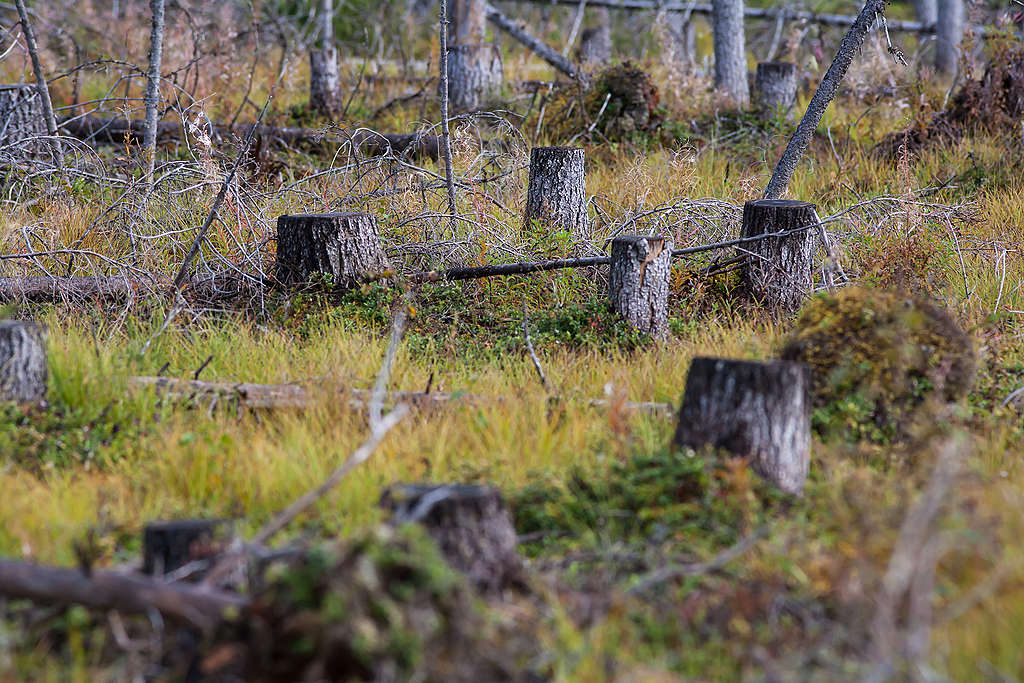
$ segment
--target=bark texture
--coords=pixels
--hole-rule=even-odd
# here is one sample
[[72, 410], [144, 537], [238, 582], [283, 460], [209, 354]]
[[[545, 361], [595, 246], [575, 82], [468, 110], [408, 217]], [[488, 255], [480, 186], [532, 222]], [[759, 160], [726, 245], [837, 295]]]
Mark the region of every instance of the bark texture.
[[479, 109], [493, 96], [499, 92], [503, 82], [503, 65], [500, 52], [495, 45], [489, 43], [463, 44], [449, 45], [447, 67], [450, 104], [454, 111], [470, 111]]
[[0, 401], [11, 401], [22, 403], [38, 401], [45, 398], [47, 386], [47, 369], [45, 339], [45, 333], [42, 327], [34, 323], [12, 320], [0, 320]]
[[964, 0], [937, 0], [936, 44], [935, 53], [935, 62], [936, 70], [942, 74], [951, 75], [956, 73], [959, 67], [960, 47], [964, 35], [965, 25], [965, 7]]
[[592, 66], [607, 64], [611, 59], [612, 51], [609, 10], [605, 8], [596, 8], [590, 11], [593, 15], [595, 20], [594, 25], [584, 30], [581, 36], [580, 49], [580, 63]]
[[698, 448], [708, 445], [748, 459], [755, 472], [787, 493], [798, 494], [802, 491], [809, 469], [810, 429], [809, 373], [803, 364], [780, 361], [752, 362], [700, 357], [693, 360], [688, 375], [674, 440], [676, 446]]
[[915, 13], [917, 20], [926, 26], [935, 26], [937, 22], [938, 12], [938, 4], [937, 0], [914, 0]]
[[47, 132], [50, 137], [49, 144], [57, 164], [63, 169], [63, 153], [62, 146], [57, 136], [56, 120], [52, 104], [48, 83], [41, 62], [34, 32], [24, 0], [15, 0], [16, 7], [36, 81], [36, 87]]
[[656, 339], [664, 339], [668, 334], [668, 295], [671, 270], [672, 241], [662, 237], [632, 236], [620, 236], [613, 240], [611, 246], [611, 262], [609, 276], [609, 298], [615, 309], [631, 326]]
[[146, 187], [151, 187], [155, 163], [159, 113], [161, 67], [165, 22], [165, 0], [150, 0], [151, 14], [151, 27], [149, 61], [145, 99], [146, 108], [145, 119], [145, 131], [143, 143], [143, 150], [146, 173]]
[[388, 488], [382, 496], [381, 505], [390, 511], [396, 523], [412, 522], [422, 524], [437, 543], [447, 561], [456, 569], [466, 574], [475, 585], [485, 592], [498, 592], [522, 580], [522, 562], [516, 548], [517, 538], [509, 512], [499, 490], [492, 487], [475, 485], [427, 485], [399, 484]]
[[340, 79], [337, 61], [336, 49], [331, 46], [324, 48], [310, 51], [310, 108], [319, 115], [332, 119], [337, 113], [340, 105]]
[[783, 62], [761, 62], [757, 67], [754, 92], [755, 108], [763, 120], [777, 118], [792, 119], [797, 90], [797, 69], [795, 64]]
[[524, 219], [528, 229], [533, 221], [565, 230], [578, 240], [585, 239], [589, 236], [589, 222], [587, 216], [585, 180], [585, 158], [583, 149], [570, 147], [536, 147], [531, 150], [529, 181]]
[[451, 19], [453, 42], [457, 44], [475, 44], [484, 42], [486, 38], [486, 3], [482, 0], [448, 0], [449, 6], [448, 15]]
[[744, 21], [744, 0], [713, 0], [712, 24], [714, 49], [714, 84], [729, 97], [737, 107], [746, 107], [749, 103], [749, 89], [747, 75]]
[[747, 255], [741, 269], [741, 289], [746, 296], [776, 313], [789, 313], [798, 310], [811, 290], [812, 261], [814, 253], [817, 230], [804, 228], [817, 224], [814, 204], [790, 200], [756, 200], [745, 202], [740, 236], [744, 238], [792, 230], [792, 234], [743, 244], [738, 250], [741, 255]]
[[160, 576], [178, 569], [194, 561], [208, 559], [218, 554], [223, 547], [225, 523], [223, 520], [194, 519], [148, 523], [144, 528], [143, 537], [144, 552], [143, 573]]
[[326, 214], [286, 215], [278, 218], [276, 278], [282, 284], [293, 285], [307, 282], [314, 275], [328, 276], [337, 288], [349, 288], [365, 281], [370, 276], [391, 270], [378, 233], [376, 220], [372, 215], [353, 213], [330, 213]]
[[[0, 147], [24, 143], [26, 139], [48, 134], [41, 100], [36, 86], [26, 84], [0, 85]], [[40, 146], [31, 142], [30, 146], [33, 151]]]

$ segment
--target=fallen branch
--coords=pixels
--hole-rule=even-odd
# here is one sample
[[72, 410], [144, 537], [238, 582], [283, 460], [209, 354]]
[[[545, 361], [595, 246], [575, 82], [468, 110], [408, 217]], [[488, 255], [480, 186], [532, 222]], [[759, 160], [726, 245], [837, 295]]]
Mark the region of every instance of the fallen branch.
[[589, 78], [580, 68], [561, 55], [559, 52], [528, 32], [493, 6], [488, 4], [485, 8], [487, 19], [500, 29], [507, 33], [556, 69], [570, 78], [579, 82], [586, 87], [589, 83]]

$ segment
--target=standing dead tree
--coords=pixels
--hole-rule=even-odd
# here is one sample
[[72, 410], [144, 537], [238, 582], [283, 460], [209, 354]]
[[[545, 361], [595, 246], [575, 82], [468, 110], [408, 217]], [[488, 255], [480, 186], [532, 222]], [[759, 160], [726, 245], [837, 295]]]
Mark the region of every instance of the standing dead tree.
[[145, 173], [144, 186], [147, 194], [152, 187], [155, 164], [159, 113], [161, 68], [165, 22], [165, 0], [151, 0], [151, 26], [149, 60], [145, 101], [146, 108], [145, 119], [145, 130], [142, 150]]
[[494, 44], [486, 42], [486, 14], [484, 0], [452, 0], [454, 11], [454, 40], [449, 43], [447, 71], [450, 103], [454, 111], [468, 111], [480, 108], [485, 101], [500, 89], [503, 81], [503, 65], [500, 51]]
[[318, 114], [327, 118], [332, 118], [337, 114], [340, 103], [340, 79], [336, 47], [334, 43], [334, 17], [333, 0], [320, 0], [317, 12], [317, 23], [318, 31], [317, 46], [310, 51], [310, 108]]
[[952, 75], [956, 73], [959, 67], [960, 53], [960, 46], [963, 39], [965, 28], [965, 9], [964, 0], [938, 0], [937, 5], [935, 64], [937, 71], [945, 75]]
[[749, 89], [747, 77], [743, 0], [713, 0], [712, 24], [714, 48], [714, 80], [716, 87], [722, 90], [737, 107], [746, 107], [749, 103]]

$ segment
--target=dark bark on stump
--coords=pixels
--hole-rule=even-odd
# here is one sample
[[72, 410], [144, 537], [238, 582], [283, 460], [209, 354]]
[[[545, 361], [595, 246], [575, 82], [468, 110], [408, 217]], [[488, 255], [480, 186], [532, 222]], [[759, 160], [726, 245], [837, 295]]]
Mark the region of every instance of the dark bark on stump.
[[369, 277], [391, 270], [378, 234], [376, 219], [371, 215], [352, 213], [331, 213], [325, 214], [291, 215], [279, 216], [278, 223], [276, 280], [285, 285], [303, 284], [316, 275], [329, 277], [337, 288], [349, 288], [366, 281]]
[[785, 231], [795, 231], [788, 235], [752, 242], [738, 249], [739, 254], [747, 256], [741, 269], [741, 290], [745, 296], [767, 307], [775, 314], [797, 311], [811, 290], [812, 282], [811, 274], [817, 229], [805, 229], [817, 223], [814, 204], [791, 200], [755, 200], [746, 202], [744, 208], [741, 233], [742, 238]]
[[520, 583], [522, 578], [522, 562], [516, 548], [517, 538], [509, 512], [499, 490], [492, 487], [473, 485], [427, 485], [399, 484], [386, 489], [380, 504], [391, 512], [395, 523], [413, 522], [422, 524], [437, 543], [444, 557], [454, 568], [466, 574], [475, 585], [485, 592], [498, 592], [507, 587]]
[[[46, 135], [47, 131], [41, 100], [35, 85], [21, 84], [0, 86], [0, 147], [22, 143], [29, 138]], [[33, 144], [31, 149], [36, 150], [41, 146]]]
[[586, 204], [584, 149], [565, 147], [536, 147], [531, 150], [529, 181], [524, 220], [528, 230], [534, 221], [566, 230], [577, 240], [584, 240], [590, 235]]
[[631, 326], [656, 339], [662, 339], [668, 335], [668, 295], [671, 272], [671, 256], [673, 242], [663, 237], [619, 236], [612, 241], [609, 280], [609, 298], [615, 309]]
[[449, 99], [454, 111], [468, 111], [477, 110], [486, 103], [488, 99], [500, 91], [503, 80], [503, 68], [501, 54], [495, 45], [488, 43], [458, 44], [449, 46], [448, 55]]
[[762, 120], [770, 120], [777, 117], [791, 120], [794, 115], [794, 106], [797, 93], [797, 70], [795, 64], [783, 62], [763, 62], [758, 64], [756, 73], [754, 93], [755, 99], [755, 108]]
[[580, 62], [585, 65], [602, 65], [611, 61], [612, 51], [609, 10], [604, 7], [591, 10], [596, 18], [596, 24], [584, 30], [581, 36], [580, 45]]
[[803, 488], [809, 467], [810, 429], [809, 372], [803, 364], [780, 361], [752, 362], [696, 357], [690, 366], [674, 441], [677, 446], [698, 449], [708, 445], [748, 459], [755, 472], [787, 493], [799, 494]]
[[44, 329], [35, 323], [11, 320], [0, 320], [0, 401], [11, 401], [22, 403], [38, 401], [45, 398], [47, 386], [47, 365]]
[[144, 552], [143, 573], [160, 576], [174, 571], [194, 561], [212, 558], [223, 549], [224, 533], [226, 523], [222, 520], [210, 520], [199, 519], [158, 522], [147, 524], [143, 532]]

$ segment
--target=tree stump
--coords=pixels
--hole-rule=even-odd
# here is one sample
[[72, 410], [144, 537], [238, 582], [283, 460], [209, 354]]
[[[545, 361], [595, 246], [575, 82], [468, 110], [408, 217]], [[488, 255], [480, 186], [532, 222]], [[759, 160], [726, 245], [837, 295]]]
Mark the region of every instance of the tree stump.
[[224, 548], [226, 522], [222, 520], [195, 519], [156, 522], [145, 525], [143, 536], [144, 553], [143, 566], [143, 573], [159, 576], [172, 572], [194, 561], [208, 559], [217, 556]]
[[499, 92], [503, 82], [503, 65], [500, 51], [495, 45], [487, 43], [455, 44], [450, 46], [448, 52], [448, 83], [450, 104], [455, 111], [470, 111], [480, 109], [490, 97]]
[[396, 484], [385, 490], [380, 505], [391, 512], [393, 523], [415, 522], [423, 525], [451, 566], [464, 574], [483, 592], [498, 592], [521, 581], [522, 563], [516, 547], [517, 536], [501, 493], [496, 488], [476, 485], [434, 485]]
[[767, 307], [774, 313], [785, 313], [797, 311], [812, 289], [812, 264], [818, 230], [806, 227], [817, 224], [814, 204], [791, 200], [754, 200], [746, 202], [744, 207], [741, 232], [743, 238], [785, 231], [795, 231], [790, 234], [741, 244], [737, 249], [739, 255], [745, 255], [740, 274], [741, 290], [745, 296]]
[[608, 8], [601, 7], [586, 11], [592, 11], [596, 20], [595, 25], [584, 30], [580, 38], [579, 58], [582, 65], [595, 66], [606, 64], [611, 60], [612, 50], [610, 24], [610, 17]]
[[744, 23], [744, 0], [712, 0], [712, 18], [714, 61], [714, 82], [716, 87], [730, 98], [736, 107], [746, 107], [749, 103], [749, 88], [747, 74]]
[[21, 84], [0, 85], [0, 147], [21, 143], [31, 137], [46, 135], [47, 131], [42, 106], [42, 102], [35, 85]]
[[338, 113], [340, 102], [340, 78], [337, 60], [337, 52], [335, 47], [330, 46], [319, 49], [310, 50], [310, 93], [309, 104], [311, 109], [318, 114], [327, 118], [332, 118]]
[[631, 326], [655, 339], [664, 339], [668, 333], [668, 295], [671, 272], [671, 256], [673, 242], [663, 237], [619, 236], [612, 240], [609, 280], [609, 298], [615, 309]]
[[44, 329], [35, 323], [11, 320], [0, 320], [0, 401], [11, 401], [19, 403], [28, 403], [44, 399], [47, 388], [47, 364]]
[[693, 360], [689, 370], [674, 442], [679, 447], [701, 448], [707, 445], [748, 459], [755, 472], [787, 493], [798, 494], [802, 491], [809, 469], [810, 425], [809, 372], [803, 364], [782, 361], [750, 362], [701, 357]]
[[793, 120], [793, 110], [797, 93], [797, 69], [795, 64], [783, 62], [763, 62], [758, 64], [756, 72], [754, 93], [755, 101], [755, 109], [763, 121], [770, 121], [777, 118], [788, 120]]
[[375, 216], [357, 213], [330, 213], [322, 214], [286, 215], [278, 217], [276, 279], [286, 286], [306, 283], [314, 276], [318, 275], [330, 280], [335, 287], [343, 289], [352, 287], [366, 281], [370, 276], [389, 271], [390, 266], [379, 237]]
[[960, 47], [965, 31], [965, 12], [964, 0], [938, 0], [937, 7], [935, 60], [936, 71], [949, 76], [957, 73], [959, 67]]
[[536, 147], [531, 150], [529, 180], [524, 219], [527, 229], [535, 222], [565, 230], [577, 240], [586, 240], [589, 236], [589, 224], [586, 203], [584, 150], [580, 148], [566, 147]]

